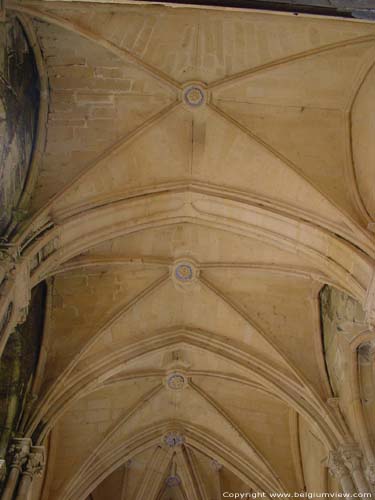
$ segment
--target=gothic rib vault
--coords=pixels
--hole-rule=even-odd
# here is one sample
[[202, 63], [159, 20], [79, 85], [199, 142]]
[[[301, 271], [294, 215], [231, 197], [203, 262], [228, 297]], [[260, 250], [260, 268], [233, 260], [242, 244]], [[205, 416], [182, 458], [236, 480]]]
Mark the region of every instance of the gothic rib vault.
[[[0, 342], [2, 351], [14, 327], [24, 319], [32, 287], [46, 280], [47, 300], [43, 339], [30, 403], [25, 409], [18, 434], [45, 456], [44, 472], [32, 480], [32, 500], [219, 500], [225, 491], [272, 492], [317, 491], [375, 492], [375, 406], [373, 328], [375, 322], [374, 237], [370, 229], [375, 216], [375, 150], [374, 133], [375, 25], [364, 22], [251, 11], [111, 3], [31, 1], [8, 1], [6, 15], [18, 17], [32, 43], [40, 75], [41, 103], [32, 175], [35, 180], [28, 219], [15, 231], [3, 270], [0, 311], [5, 317]], [[323, 344], [320, 292], [334, 290], [325, 303], [345, 303], [330, 319], [323, 317], [331, 344]]]

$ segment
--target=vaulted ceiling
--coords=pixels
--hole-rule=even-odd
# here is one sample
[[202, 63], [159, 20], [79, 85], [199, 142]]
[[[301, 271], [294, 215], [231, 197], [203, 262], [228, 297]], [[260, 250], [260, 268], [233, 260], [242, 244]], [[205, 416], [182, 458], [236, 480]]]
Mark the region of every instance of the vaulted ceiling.
[[41, 363], [32, 391], [39, 396], [25, 423], [25, 432], [48, 444], [48, 464], [42, 499], [219, 500], [223, 491], [325, 491], [328, 483], [324, 461], [329, 450], [342, 444], [348, 434], [327, 400], [332, 394], [325, 364], [320, 326], [319, 292], [326, 283], [353, 296], [373, 318], [373, 297], [370, 293], [375, 245], [367, 226], [375, 216], [374, 178], [375, 174], [374, 126], [375, 26], [367, 23], [260, 12], [142, 5], [34, 1], [9, 3], [10, 12], [17, 13], [37, 43], [46, 121], [38, 127], [44, 139], [39, 151], [39, 173], [32, 201], [32, 221], [27, 228], [42, 234], [26, 256], [30, 261], [32, 285], [47, 278], [48, 302]]

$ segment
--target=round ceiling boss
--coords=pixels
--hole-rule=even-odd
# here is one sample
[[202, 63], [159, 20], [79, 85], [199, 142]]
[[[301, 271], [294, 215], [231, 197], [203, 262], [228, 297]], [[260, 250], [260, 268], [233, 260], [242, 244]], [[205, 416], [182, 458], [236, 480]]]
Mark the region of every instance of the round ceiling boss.
[[198, 84], [191, 84], [186, 87], [183, 91], [183, 99], [184, 103], [193, 108], [197, 108], [201, 106], [206, 103], [206, 92], [202, 85]]
[[174, 391], [181, 391], [187, 384], [187, 380], [186, 376], [182, 373], [178, 372], [173, 372], [168, 375], [166, 381], [168, 388]]

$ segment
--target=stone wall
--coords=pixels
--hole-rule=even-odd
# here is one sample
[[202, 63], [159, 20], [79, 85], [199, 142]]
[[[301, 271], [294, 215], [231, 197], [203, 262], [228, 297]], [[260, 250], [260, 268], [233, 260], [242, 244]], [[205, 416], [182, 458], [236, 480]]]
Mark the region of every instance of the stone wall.
[[32, 290], [29, 312], [25, 322], [12, 333], [7, 343], [3, 354], [0, 360], [0, 458], [8, 458], [6, 454], [9, 442], [12, 437], [17, 436], [23, 412], [29, 401], [32, 401], [31, 387], [38, 360], [43, 329], [46, 294], [46, 286], [44, 281]]
[[17, 19], [8, 17], [5, 22], [0, 23], [0, 234], [4, 232], [12, 219], [17, 221], [26, 215], [16, 209], [26, 180], [32, 154], [36, 131], [39, 103], [39, 80], [34, 56], [21, 25]]
[[345, 355], [347, 344], [340, 345], [340, 338], [347, 338], [347, 334], [344, 330], [347, 324], [352, 324], [364, 322], [364, 313], [360, 303], [343, 292], [327, 285], [322, 290], [320, 295], [321, 305], [321, 313], [324, 342], [324, 347], [328, 372], [334, 395], [338, 396], [342, 387], [346, 384], [345, 376], [347, 375]]

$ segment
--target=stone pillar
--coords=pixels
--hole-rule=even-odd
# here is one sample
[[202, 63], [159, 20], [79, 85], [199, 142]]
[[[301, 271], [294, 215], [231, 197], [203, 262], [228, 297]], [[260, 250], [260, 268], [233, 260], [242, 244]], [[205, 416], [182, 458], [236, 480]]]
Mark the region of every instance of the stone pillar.
[[44, 465], [45, 454], [43, 446], [32, 446], [31, 449], [23, 468], [21, 480], [18, 489], [16, 500], [27, 500], [31, 486], [33, 478], [37, 475], [41, 475], [43, 471]]
[[14, 438], [12, 444], [10, 448], [10, 453], [12, 456], [12, 461], [10, 467], [10, 471], [7, 480], [5, 488], [3, 493], [2, 500], [10, 500], [13, 498], [13, 494], [16, 488], [19, 476], [26, 461], [32, 444], [31, 439], [27, 438]]
[[350, 471], [357, 489], [359, 493], [369, 493], [370, 489], [364, 474], [361, 463], [362, 455], [360, 449], [354, 446], [348, 447], [342, 447], [342, 455], [344, 460], [347, 467]]
[[350, 473], [344, 462], [344, 459], [339, 451], [331, 451], [329, 455], [328, 462], [328, 466], [330, 474], [336, 478], [342, 489], [343, 493], [348, 493], [351, 495], [356, 492]]

